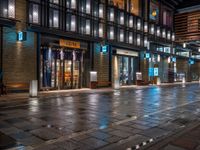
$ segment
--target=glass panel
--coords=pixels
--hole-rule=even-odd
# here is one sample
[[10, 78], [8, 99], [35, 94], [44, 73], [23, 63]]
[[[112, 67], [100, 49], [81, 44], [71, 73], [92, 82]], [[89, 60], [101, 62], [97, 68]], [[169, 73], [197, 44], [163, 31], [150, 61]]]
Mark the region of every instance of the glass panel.
[[132, 84], [130, 85], [134, 84], [134, 58], [131, 57], [130, 60], [130, 69], [129, 73], [130, 83], [128, 84]]
[[74, 61], [73, 74], [73, 88], [75, 88], [75, 89], [79, 88], [79, 76], [80, 74], [79, 69], [80, 65], [79, 67], [79, 61]]
[[100, 23], [99, 26], [99, 37], [101, 37], [101, 39], [104, 35], [103, 23]]
[[99, 4], [99, 18], [104, 18], [104, 11], [103, 4]]
[[123, 59], [123, 84], [126, 85], [128, 84], [129, 77], [128, 79], [129, 75], [129, 72], [128, 63], [129, 65], [128, 61], [128, 57], [123, 57], [124, 61]]
[[49, 26], [52, 27], [58, 28], [59, 26], [59, 11], [58, 10], [50, 9], [49, 23]]
[[39, 9], [39, 5], [37, 4], [30, 4], [29, 11], [29, 22], [32, 23], [36, 23], [36, 24], [40, 23], [39, 13], [40, 15]]
[[11, 18], [15, 18], [15, 0], [9, 0], [8, 3], [8, 17]]
[[67, 89], [71, 88], [72, 86], [71, 80], [72, 72], [71, 73], [72, 61], [70, 60], [65, 60], [64, 63], [64, 88]]
[[60, 88], [60, 86], [61, 82], [60, 84], [61, 77], [60, 64], [61, 66], [60, 62], [61, 64], [60, 59], [57, 59], [56, 62], [56, 87]]
[[55, 60], [56, 62], [55, 56], [55, 52], [53, 52], [54, 56], [53, 58], [52, 56], [52, 64], [51, 62], [52, 67], [51, 78], [51, 87], [55, 87], [56, 75], [55, 77], [56, 71], [55, 73], [56, 69], [55, 71], [56, 67]]

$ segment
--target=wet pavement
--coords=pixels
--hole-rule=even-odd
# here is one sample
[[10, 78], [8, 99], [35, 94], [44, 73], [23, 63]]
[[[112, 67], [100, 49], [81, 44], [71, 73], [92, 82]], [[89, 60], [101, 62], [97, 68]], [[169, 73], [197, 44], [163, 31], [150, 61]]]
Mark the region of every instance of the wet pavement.
[[[5, 141], [0, 140], [0, 146], [3, 145], [0, 149], [7, 148], [14, 149], [61, 150], [73, 150], [78, 149], [82, 150], [95, 149], [111, 150], [116, 149], [120, 150], [129, 148], [134, 149], [144, 147], [163, 138], [166, 139], [174, 134], [177, 134], [195, 124], [200, 123], [199, 119], [200, 113], [200, 84], [190, 84], [188, 85], [178, 85], [158, 87], [142, 88], [130, 88], [118, 90], [108, 90], [103, 92], [91, 93], [83, 92], [72, 95], [66, 94], [57, 95], [53, 97], [27, 98], [12, 100], [0, 101], [0, 136], [6, 136], [7, 140]], [[198, 149], [199, 144], [196, 144], [193, 149]], [[6, 147], [6, 142], [8, 143]]]

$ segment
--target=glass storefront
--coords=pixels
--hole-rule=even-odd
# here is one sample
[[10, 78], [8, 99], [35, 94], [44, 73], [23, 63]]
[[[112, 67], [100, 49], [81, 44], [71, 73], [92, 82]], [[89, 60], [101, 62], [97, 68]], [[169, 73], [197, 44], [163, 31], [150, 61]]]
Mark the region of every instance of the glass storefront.
[[46, 47], [48, 48], [43, 48], [41, 51], [41, 88], [56, 89], [74, 89], [81, 88], [82, 78], [81, 80], [83, 68], [82, 70], [83, 60], [83, 52], [80, 50], [60, 49], [52, 48]]
[[134, 59], [136, 59], [135, 57], [121, 56], [119, 56], [119, 63], [120, 79], [120, 85], [131, 85], [135, 84], [135, 83], [136, 67], [134, 61], [135, 63]]

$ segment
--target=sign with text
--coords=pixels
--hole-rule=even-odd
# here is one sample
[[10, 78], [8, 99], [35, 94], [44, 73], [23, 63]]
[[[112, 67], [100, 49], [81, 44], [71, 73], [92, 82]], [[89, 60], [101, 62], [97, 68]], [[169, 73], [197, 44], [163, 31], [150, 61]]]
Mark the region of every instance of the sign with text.
[[75, 48], [79, 49], [80, 47], [80, 42], [72, 41], [68, 40], [60, 39], [59, 43], [61, 47]]

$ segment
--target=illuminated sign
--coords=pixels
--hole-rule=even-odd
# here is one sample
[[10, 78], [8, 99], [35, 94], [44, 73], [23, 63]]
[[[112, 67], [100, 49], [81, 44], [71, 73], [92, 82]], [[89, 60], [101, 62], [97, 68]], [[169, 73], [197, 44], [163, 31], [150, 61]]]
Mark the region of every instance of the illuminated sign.
[[81, 42], [72, 41], [68, 40], [60, 39], [59, 43], [61, 47], [75, 48], [80, 49], [81, 48], [80, 43]]
[[154, 76], [158, 76], [158, 68], [154, 68]]
[[137, 57], [138, 57], [139, 53], [138, 55], [138, 52], [134, 51], [132, 51], [121, 49], [117, 49], [113, 51], [113, 54], [122, 55], [130, 56]]
[[146, 59], [150, 58], [150, 53], [146, 53], [145, 56], [145, 58], [148, 58]]
[[172, 57], [172, 62], [176, 62], [176, 57]]
[[17, 33], [17, 41], [25, 41], [26, 39], [26, 32], [21, 32], [21, 31]]
[[153, 77], [154, 75], [154, 68], [149, 68], [149, 77]]
[[193, 59], [189, 59], [189, 64], [192, 65], [195, 63]]
[[103, 53], [107, 53], [108, 51], [108, 45], [104, 45], [103, 47], [102, 45], [101, 52]]

